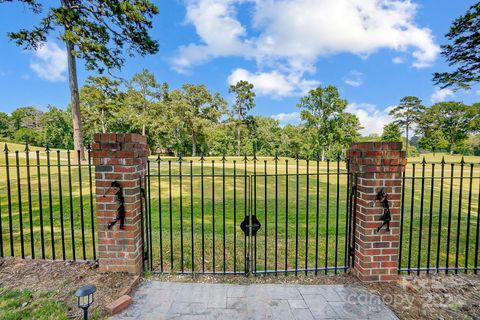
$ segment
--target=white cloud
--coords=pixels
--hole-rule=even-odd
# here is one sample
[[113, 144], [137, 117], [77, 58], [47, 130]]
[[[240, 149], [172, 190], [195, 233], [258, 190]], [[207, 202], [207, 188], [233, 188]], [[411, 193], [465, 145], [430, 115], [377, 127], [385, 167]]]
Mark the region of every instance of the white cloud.
[[354, 70], [350, 72], [345, 79], [345, 83], [348, 85], [355, 87], [358, 87], [362, 85], [363, 83], [363, 75], [361, 72]]
[[477, 93], [475, 94], [480, 95], [480, 89], [475, 92]]
[[379, 110], [377, 106], [371, 104], [365, 103], [351, 103], [347, 105], [346, 111], [356, 115], [359, 119], [362, 127], [364, 128], [359, 131], [363, 135], [367, 135], [375, 133], [380, 135], [383, 131], [383, 126], [392, 121], [392, 118], [388, 115], [391, 108], [387, 108], [383, 110]]
[[271, 117], [279, 122], [281, 126], [284, 126], [288, 124], [293, 124], [295, 125], [301, 123], [300, 113], [298, 112], [293, 112], [289, 113], [280, 113], [276, 115], [272, 115]]
[[276, 97], [284, 97], [301, 94], [304, 94], [313, 88], [319, 85], [319, 82], [314, 80], [306, 80], [294, 74], [281, 74], [279, 71], [251, 73], [243, 68], [238, 68], [233, 71], [228, 78], [228, 84], [234, 84], [241, 80], [247, 81], [253, 84], [255, 92], [260, 95], [270, 95]]
[[394, 57], [392, 60], [393, 63], [397, 64], [401, 64], [405, 63], [405, 59], [403, 57], [397, 56], [398, 57]]
[[432, 103], [436, 103], [445, 101], [448, 97], [452, 97], [455, 95], [453, 91], [453, 90], [446, 88], [442, 89], [436, 88], [432, 95], [431, 95], [430, 99]]
[[[417, 5], [409, 0], [368, 0], [362, 1], [340, 0], [186, 0], [186, 23], [194, 26], [200, 41], [181, 46], [172, 61], [172, 67], [178, 71], [183, 72], [195, 65], [220, 57], [234, 56], [256, 61], [258, 68], [263, 72], [276, 69], [287, 80], [292, 81], [287, 75], [294, 74], [301, 79], [305, 73], [315, 73], [314, 65], [319, 58], [340, 53], [350, 53], [365, 58], [381, 49], [387, 49], [413, 57], [413, 67], [420, 68], [428, 66], [435, 60], [440, 50], [433, 38], [432, 31], [428, 28], [418, 26], [415, 20]], [[239, 21], [236, 14], [239, 7], [246, 4], [253, 6], [251, 21]]]
[[65, 81], [66, 77], [65, 73], [67, 69], [67, 55], [65, 50], [59, 47], [56, 43], [52, 42], [47, 42], [35, 51], [34, 52], [35, 58], [30, 62], [30, 66], [33, 71], [41, 78], [50, 81], [54, 82], [59, 81]]

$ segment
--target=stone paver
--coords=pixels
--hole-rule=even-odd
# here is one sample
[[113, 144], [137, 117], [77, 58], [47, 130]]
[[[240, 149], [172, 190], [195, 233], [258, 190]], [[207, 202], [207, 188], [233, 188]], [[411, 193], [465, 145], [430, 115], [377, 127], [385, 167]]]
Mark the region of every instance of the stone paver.
[[135, 292], [133, 298], [133, 302], [129, 308], [111, 318], [113, 320], [126, 320], [139, 319], [152, 320], [175, 319], [226, 319], [230, 320], [271, 319], [293, 319], [297, 320], [328, 319], [398, 319], [382, 302], [378, 297], [363, 289], [344, 285], [304, 285], [258, 284], [245, 285], [223, 284], [189, 283], [145, 281]]

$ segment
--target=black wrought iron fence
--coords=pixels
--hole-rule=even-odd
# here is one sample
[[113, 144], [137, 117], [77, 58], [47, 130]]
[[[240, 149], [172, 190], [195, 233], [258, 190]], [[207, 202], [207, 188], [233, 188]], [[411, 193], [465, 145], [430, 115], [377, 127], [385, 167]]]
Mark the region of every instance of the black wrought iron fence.
[[255, 157], [178, 159], [158, 157], [148, 163], [147, 187], [148, 234], [150, 246], [148, 251], [149, 269], [163, 273], [285, 273], [335, 273], [346, 270], [349, 263], [349, 219], [351, 204], [350, 190], [351, 178], [346, 161], [339, 159], [332, 161], [279, 159], [278, 157], [259, 158]]
[[12, 256], [48, 259], [79, 260], [96, 260], [96, 240], [94, 182], [94, 168], [91, 163], [90, 148], [86, 152], [86, 160], [81, 159], [80, 152], [62, 151], [58, 150], [52, 151], [48, 147], [44, 150], [37, 148], [33, 150], [27, 144], [24, 150], [10, 151], [6, 143], [0, 163], [0, 256]]
[[[161, 158], [157, 157], [148, 162], [147, 187], [145, 200], [148, 229], [145, 236], [149, 270], [165, 273], [265, 273], [284, 274], [341, 272], [351, 266], [354, 226], [352, 219], [355, 198], [351, 188], [356, 184], [354, 175], [349, 172], [348, 162], [341, 159], [323, 161], [268, 157]], [[11, 150], [6, 145], [0, 161], [0, 255], [49, 259], [96, 260], [95, 182], [90, 150], [86, 151], [86, 160], [81, 160], [79, 152], [35, 149]], [[399, 259], [399, 273], [424, 272], [478, 272], [480, 236], [480, 163], [449, 163], [445, 161], [429, 163], [425, 161], [408, 164], [403, 178]]]
[[479, 258], [480, 202], [480, 163], [466, 163], [462, 157], [461, 163], [447, 163], [443, 158], [441, 162], [431, 162], [409, 163], [403, 178], [402, 201], [402, 215], [400, 239], [401, 245], [399, 252], [399, 273], [442, 272], [478, 272]]

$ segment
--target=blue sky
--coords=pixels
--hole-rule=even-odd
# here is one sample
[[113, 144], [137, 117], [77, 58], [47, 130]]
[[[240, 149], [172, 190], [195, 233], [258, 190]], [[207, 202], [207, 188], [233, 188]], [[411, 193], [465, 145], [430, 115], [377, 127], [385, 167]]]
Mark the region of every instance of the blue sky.
[[[463, 14], [475, 1], [426, 0], [422, 1], [380, 0], [164, 0], [155, 2], [161, 11], [155, 19], [152, 37], [160, 41], [160, 52], [154, 56], [129, 58], [122, 70], [114, 73], [126, 79], [145, 68], [153, 72], [159, 82], [168, 82], [173, 89], [184, 83], [206, 84], [210, 90], [219, 92], [231, 102], [232, 98], [228, 93], [228, 85], [241, 79], [254, 83], [257, 95], [255, 113], [273, 117], [284, 123], [299, 123], [297, 103], [301, 96], [315, 86], [332, 84], [338, 87], [342, 95], [349, 103], [348, 111], [356, 113], [365, 128], [362, 133], [380, 133], [384, 124], [390, 121], [387, 111], [405, 95], [419, 96], [427, 106], [439, 101], [454, 100], [472, 103], [480, 100], [480, 89], [474, 86], [469, 92], [435, 89], [431, 80], [433, 71], [449, 70], [439, 52], [439, 46], [446, 42], [444, 35], [455, 18]], [[24, 51], [7, 39], [6, 32], [34, 25], [39, 18], [20, 4], [0, 4], [0, 110], [8, 113], [18, 107], [32, 105], [44, 109], [50, 104], [64, 108], [68, 103], [69, 97], [64, 46], [53, 35], [39, 52]], [[85, 72], [81, 60], [78, 66], [80, 85], [93, 72]], [[43, 1], [54, 4], [58, 1]]]

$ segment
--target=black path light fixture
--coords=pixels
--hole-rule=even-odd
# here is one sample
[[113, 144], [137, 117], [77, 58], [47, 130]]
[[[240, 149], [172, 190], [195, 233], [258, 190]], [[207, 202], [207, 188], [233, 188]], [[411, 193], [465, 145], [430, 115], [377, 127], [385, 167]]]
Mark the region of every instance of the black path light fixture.
[[97, 290], [95, 286], [93, 285], [84, 285], [77, 290], [75, 294], [77, 298], [77, 306], [83, 310], [84, 317], [83, 318], [84, 320], [88, 320], [88, 309], [90, 306], [94, 301], [94, 294]]

